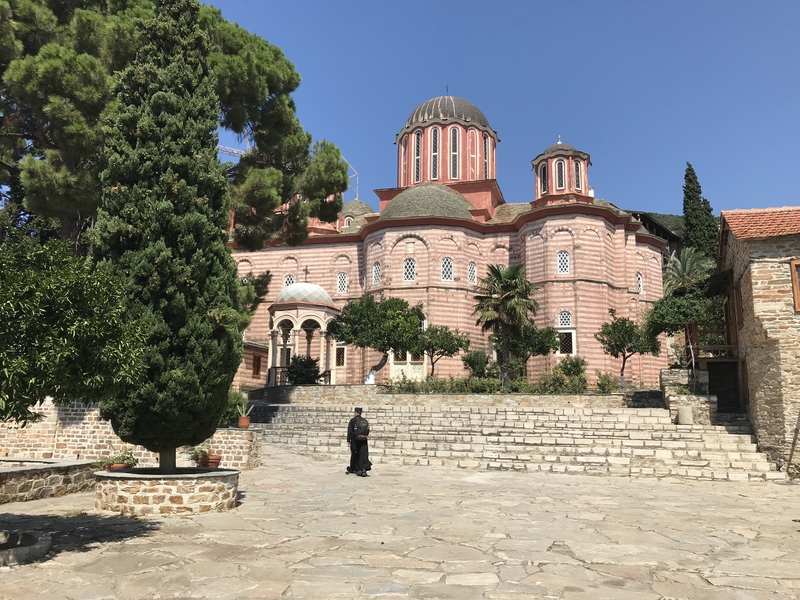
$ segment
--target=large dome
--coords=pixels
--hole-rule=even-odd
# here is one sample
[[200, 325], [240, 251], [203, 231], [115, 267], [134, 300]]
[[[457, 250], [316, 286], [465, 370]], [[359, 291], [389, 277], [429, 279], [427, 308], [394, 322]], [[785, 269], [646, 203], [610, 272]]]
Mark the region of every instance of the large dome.
[[380, 214], [380, 219], [406, 218], [413, 217], [445, 217], [471, 220], [470, 210], [474, 207], [464, 196], [444, 185], [431, 183], [423, 183], [405, 190], [392, 199]]
[[429, 121], [445, 119], [456, 119], [467, 122], [474, 123], [490, 128], [488, 120], [479, 108], [470, 102], [461, 98], [450, 96], [439, 96], [420, 104], [411, 114], [405, 123], [406, 128]]
[[274, 304], [293, 303], [300, 303], [320, 305], [335, 307], [334, 303], [329, 294], [320, 285], [301, 282], [286, 286], [278, 295]]

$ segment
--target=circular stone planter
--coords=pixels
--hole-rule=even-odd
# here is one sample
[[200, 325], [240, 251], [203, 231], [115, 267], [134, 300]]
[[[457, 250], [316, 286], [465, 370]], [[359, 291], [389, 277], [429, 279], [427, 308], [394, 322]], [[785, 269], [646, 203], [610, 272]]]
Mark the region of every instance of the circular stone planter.
[[21, 564], [35, 560], [45, 555], [49, 552], [52, 542], [51, 536], [47, 533], [33, 532], [20, 532], [0, 530], [0, 567]]
[[239, 472], [234, 470], [194, 468], [179, 468], [177, 473], [167, 475], [159, 473], [157, 469], [141, 468], [114, 472], [100, 471], [95, 473], [96, 487], [95, 508], [128, 516], [177, 516], [226, 511], [235, 507], [237, 497]]

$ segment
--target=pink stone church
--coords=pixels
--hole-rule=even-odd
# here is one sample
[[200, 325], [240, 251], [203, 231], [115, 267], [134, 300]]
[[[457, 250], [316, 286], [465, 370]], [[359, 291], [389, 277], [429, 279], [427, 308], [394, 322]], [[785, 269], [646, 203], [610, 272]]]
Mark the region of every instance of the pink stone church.
[[[527, 278], [538, 285], [536, 326], [555, 326], [560, 333], [560, 349], [550, 356], [532, 358], [527, 369], [533, 378], [571, 353], [588, 359], [587, 377], [593, 382], [596, 371], [619, 373], [620, 361], [605, 355], [594, 336], [613, 307], [618, 315], [636, 319], [662, 294], [662, 254], [667, 242], [647, 231], [632, 215], [595, 196], [589, 182], [590, 155], [559, 141], [532, 159], [535, 198], [507, 202], [495, 178], [498, 135], [478, 106], [458, 97], [442, 96], [424, 102], [413, 111], [397, 135], [397, 186], [378, 190], [379, 212], [358, 199], [345, 203], [337, 223], [310, 222], [310, 236], [300, 247], [270, 246], [254, 252], [233, 252], [242, 278], [268, 271], [274, 274], [269, 294], [244, 334], [245, 358], [233, 384], [247, 390], [286, 383], [285, 366], [290, 356], [298, 354], [316, 357], [327, 382], [334, 384], [362, 383], [381, 356], [377, 352], [343, 345], [327, 334], [327, 324], [346, 303], [368, 293], [380, 297], [396, 296], [423, 307], [427, 324], [444, 325], [470, 335], [472, 349], [492, 349], [472, 317], [475, 285], [490, 265], [525, 264]], [[403, 377], [421, 379], [430, 371], [427, 357], [396, 352], [375, 379], [379, 383]], [[633, 357], [626, 366], [626, 380], [655, 385], [666, 360], [664, 351], [660, 357]], [[440, 359], [435, 369], [438, 377], [466, 376], [460, 357]]]

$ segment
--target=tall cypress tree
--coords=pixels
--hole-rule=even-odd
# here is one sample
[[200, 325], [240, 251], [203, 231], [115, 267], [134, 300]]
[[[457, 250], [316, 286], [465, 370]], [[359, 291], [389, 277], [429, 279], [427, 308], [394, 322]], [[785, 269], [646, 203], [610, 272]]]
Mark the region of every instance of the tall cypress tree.
[[199, 3], [195, 0], [157, 0], [155, 17], [140, 22], [144, 43], [135, 61], [122, 72], [115, 90], [117, 106], [105, 125], [107, 168], [100, 174], [104, 200], [91, 236], [97, 268], [116, 271], [127, 280], [127, 316], [144, 324], [147, 336], [146, 375], [127, 395], [100, 403], [101, 416], [110, 420], [115, 432], [123, 440], [159, 453], [162, 474], [175, 471], [176, 446], [198, 444], [212, 435], [226, 404], [227, 392], [242, 355], [236, 267], [225, 245], [228, 218], [225, 177], [216, 153], [219, 109], [214, 77], [208, 66], [208, 39], [198, 26]]
[[713, 215], [711, 206], [708, 200], [702, 196], [702, 191], [696, 174], [691, 164], [687, 162], [685, 175], [683, 207], [684, 221], [684, 240], [685, 246], [694, 248], [712, 260], [716, 260], [718, 244], [718, 224]]

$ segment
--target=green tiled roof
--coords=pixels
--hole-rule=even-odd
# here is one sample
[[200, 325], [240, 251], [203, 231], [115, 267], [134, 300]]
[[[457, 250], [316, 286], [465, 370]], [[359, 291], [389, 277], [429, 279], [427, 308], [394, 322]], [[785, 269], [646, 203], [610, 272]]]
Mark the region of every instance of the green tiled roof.
[[421, 217], [443, 217], [472, 220], [470, 212], [473, 207], [464, 196], [444, 185], [429, 183], [423, 183], [405, 190], [391, 200], [380, 215], [380, 220], [398, 218]]

